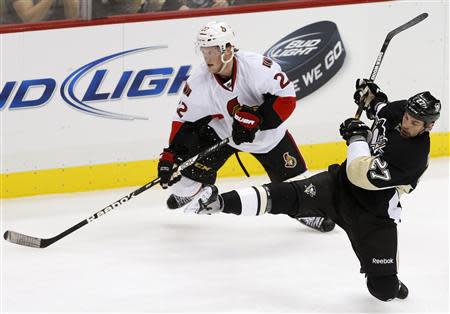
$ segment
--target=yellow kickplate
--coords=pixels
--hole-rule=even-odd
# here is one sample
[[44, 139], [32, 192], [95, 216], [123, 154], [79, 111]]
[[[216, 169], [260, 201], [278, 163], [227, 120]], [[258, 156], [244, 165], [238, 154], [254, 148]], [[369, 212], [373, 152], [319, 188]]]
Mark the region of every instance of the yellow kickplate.
[[[136, 161], [64, 168], [0, 174], [0, 198], [10, 198], [45, 194], [75, 192], [116, 188], [130, 186], [141, 186], [157, 177], [157, 160], [146, 160], [144, 161]], [[310, 170], [316, 170], [325, 169], [329, 164], [342, 162], [346, 156], [346, 146], [344, 141], [306, 145], [300, 145], [300, 150]], [[431, 133], [431, 148], [430, 157], [438, 157], [449, 156], [449, 132]], [[235, 158], [231, 157], [221, 169], [218, 174], [219, 177], [238, 177], [245, 175]], [[248, 172], [252, 175], [261, 175], [265, 173], [262, 167], [253, 156], [247, 153], [240, 153], [239, 155]]]

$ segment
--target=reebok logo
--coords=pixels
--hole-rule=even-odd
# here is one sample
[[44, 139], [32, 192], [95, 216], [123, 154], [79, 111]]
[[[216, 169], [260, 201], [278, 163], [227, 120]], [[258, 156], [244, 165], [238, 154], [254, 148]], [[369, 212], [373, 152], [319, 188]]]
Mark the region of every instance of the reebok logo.
[[134, 195], [135, 191], [133, 191], [133, 192], [110, 205], [106, 207], [100, 211], [96, 213], [87, 219], [88, 223], [92, 222], [93, 221], [103, 215], [108, 213], [109, 211], [113, 210], [117, 207], [130, 200]]
[[384, 259], [386, 258], [381, 259], [373, 258], [372, 260], [372, 264], [393, 264], [394, 262], [393, 258]]

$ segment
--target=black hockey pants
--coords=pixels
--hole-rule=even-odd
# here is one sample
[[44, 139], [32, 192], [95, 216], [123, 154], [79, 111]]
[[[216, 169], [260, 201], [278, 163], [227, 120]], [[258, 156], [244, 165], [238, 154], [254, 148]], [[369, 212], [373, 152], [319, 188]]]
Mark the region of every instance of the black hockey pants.
[[[295, 142], [287, 131], [282, 140], [268, 153], [252, 154], [261, 164], [264, 168], [272, 182], [280, 182], [298, 176], [306, 171], [306, 165], [302, 156]], [[192, 124], [193, 126], [189, 131], [177, 137], [176, 142], [171, 146], [184, 161], [220, 141], [220, 139], [212, 128], [206, 125], [198, 125]], [[234, 153], [240, 151], [230, 146], [226, 145], [193, 165], [182, 171], [183, 175], [195, 181], [207, 184], [214, 184], [216, 180], [217, 172]]]

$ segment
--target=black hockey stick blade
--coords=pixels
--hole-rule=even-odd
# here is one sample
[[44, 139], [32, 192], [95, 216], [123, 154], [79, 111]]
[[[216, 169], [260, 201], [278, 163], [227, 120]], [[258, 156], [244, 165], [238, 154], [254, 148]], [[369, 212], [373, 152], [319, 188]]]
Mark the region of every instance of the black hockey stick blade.
[[391, 39], [396, 35], [401, 32], [417, 24], [422, 21], [428, 17], [428, 13], [422, 13], [411, 20], [407, 22], [388, 33], [386, 40], [390, 40]]
[[[30, 236], [20, 233], [13, 231], [6, 231], [3, 236], [6, 241], [16, 244], [29, 247], [40, 248], [45, 248], [64, 237], [92, 221], [100, 216], [98, 212], [89, 218], [82, 221], [68, 229], [57, 235], [51, 238], [39, 238]], [[104, 211], [105, 209], [101, 210]]]
[[30, 247], [41, 248], [43, 247], [43, 239], [38, 238], [29, 236], [19, 233], [12, 231], [6, 231], [3, 236], [5, 240], [16, 244]]
[[[13, 231], [6, 230], [3, 236], [6, 241], [19, 245], [36, 248], [45, 248], [68, 235], [104, 215], [115, 209], [119, 206], [127, 202], [136, 196], [156, 185], [160, 182], [160, 176], [150, 182], [102, 209], [91, 216], [57, 235], [51, 238], [46, 238], [46, 239], [34, 237]], [[182, 163], [178, 168], [178, 172], [194, 164], [198, 160], [200, 160], [223, 146], [228, 144], [231, 138], [226, 138], [203, 151]]]
[[[388, 46], [391, 40], [394, 36], [407, 29], [417, 24], [422, 21], [428, 17], [428, 13], [422, 13], [409, 21], [396, 28], [388, 33], [383, 43], [383, 45], [379, 53], [374, 66], [371, 73], [370, 77], [370, 81], [374, 82]], [[360, 118], [364, 108], [364, 104], [359, 104], [357, 111], [355, 114], [355, 118], [358, 119]]]
[[405, 23], [393, 30], [388, 33], [378, 56], [375, 64], [370, 76], [370, 80], [373, 81], [375, 80], [377, 74], [385, 53], [390, 42], [393, 37], [403, 31], [413, 26], [422, 21], [426, 18], [428, 17], [428, 13], [422, 13], [411, 20]]

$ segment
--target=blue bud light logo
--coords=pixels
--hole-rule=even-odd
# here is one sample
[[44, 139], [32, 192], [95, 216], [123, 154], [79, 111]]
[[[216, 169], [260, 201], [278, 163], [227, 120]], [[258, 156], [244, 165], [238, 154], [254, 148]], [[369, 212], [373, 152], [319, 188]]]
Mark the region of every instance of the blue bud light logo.
[[[177, 94], [184, 82], [188, 79], [191, 65], [180, 66], [177, 72], [173, 67], [143, 69], [137, 72], [129, 70], [122, 73], [115, 87], [110, 92], [99, 92], [101, 86], [107, 75], [107, 70], [100, 67], [118, 58], [147, 50], [164, 49], [168, 46], [152, 46], [129, 50], [113, 54], [93, 61], [79, 68], [73, 72], [64, 80], [59, 89], [61, 97], [65, 103], [81, 112], [105, 118], [126, 120], [143, 119], [149, 119], [146, 117], [112, 112], [93, 107], [96, 102], [121, 99], [125, 95], [129, 98], [157, 96], [161, 95], [170, 84], [167, 95]], [[57, 82], [51, 78], [24, 80], [19, 84], [15, 81], [10, 81], [6, 83], [0, 93], [0, 110], [4, 109], [7, 102], [12, 99], [8, 109], [34, 108], [45, 105], [52, 97], [57, 87]], [[83, 95], [77, 95], [76, 90], [77, 84], [89, 74], [93, 75]], [[149, 80], [148, 85], [143, 87], [143, 82]], [[14, 95], [14, 88], [19, 85], [16, 93]], [[35, 95], [29, 99], [33, 91]], [[172, 79], [171, 84], [168, 83]]]

